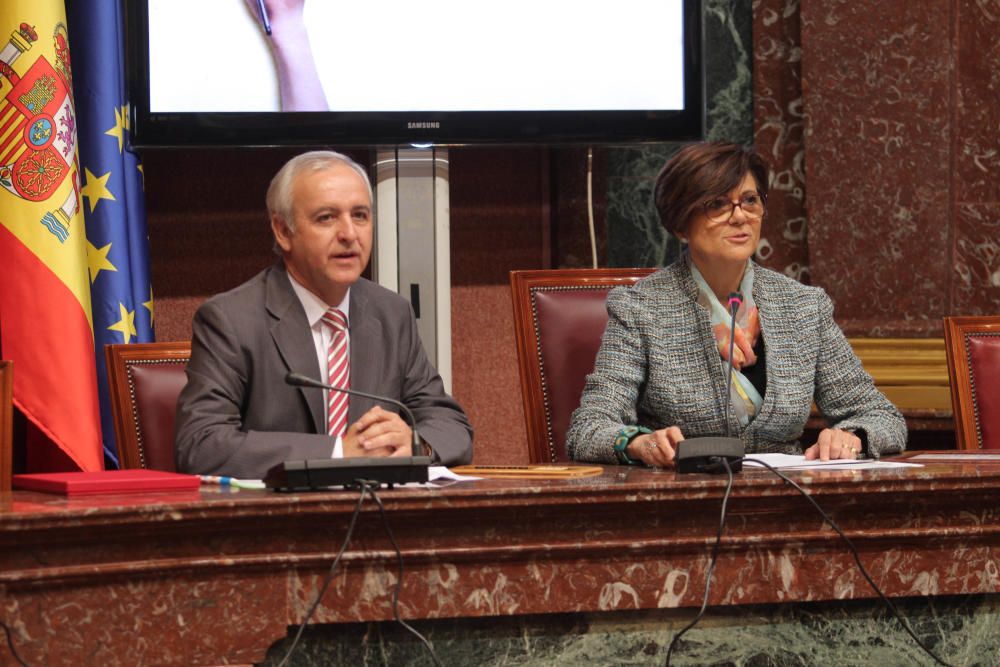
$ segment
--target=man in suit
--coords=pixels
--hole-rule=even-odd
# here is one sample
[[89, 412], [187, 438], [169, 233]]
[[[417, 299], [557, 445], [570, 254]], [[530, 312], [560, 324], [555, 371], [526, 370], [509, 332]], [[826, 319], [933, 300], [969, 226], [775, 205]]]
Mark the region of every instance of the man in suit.
[[270, 467], [287, 460], [355, 456], [412, 456], [412, 430], [398, 414], [369, 400], [341, 393], [291, 386], [284, 379], [292, 371], [332, 384], [399, 400], [414, 412], [418, 432], [436, 461], [449, 466], [471, 461], [473, 432], [461, 407], [448, 396], [419, 339], [412, 309], [402, 297], [361, 277], [369, 259], [373, 237], [372, 189], [365, 171], [343, 154], [318, 150], [295, 157], [282, 167], [270, 184], [266, 198], [276, 250], [282, 260], [235, 289], [207, 300], [198, 310], [193, 321], [192, 354], [187, 370], [188, 382], [180, 396], [176, 420], [177, 466], [185, 472], [260, 479]]

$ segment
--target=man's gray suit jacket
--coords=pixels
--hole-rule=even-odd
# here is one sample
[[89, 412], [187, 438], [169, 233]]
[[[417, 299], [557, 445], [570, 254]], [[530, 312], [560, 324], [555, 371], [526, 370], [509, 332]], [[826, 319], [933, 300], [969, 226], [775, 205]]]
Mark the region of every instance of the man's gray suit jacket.
[[[291, 285], [283, 263], [279, 262], [235, 289], [207, 300], [198, 310], [193, 321], [192, 354], [187, 370], [188, 381], [179, 398], [176, 422], [176, 457], [179, 471], [260, 479], [270, 467], [287, 460], [330, 458], [334, 442], [326, 433], [326, 415], [322, 390], [290, 386], [284, 378], [291, 371], [324, 381], [306, 314]], [[468, 463], [472, 455], [472, 430], [461, 407], [445, 393], [441, 379], [425, 355], [410, 304], [396, 294], [362, 278], [351, 287], [349, 322], [351, 388], [397, 399], [414, 412], [420, 437], [432, 447], [435, 457], [444, 465]], [[377, 403], [352, 395], [347, 422], [352, 423]], [[381, 406], [395, 412], [390, 404]]]

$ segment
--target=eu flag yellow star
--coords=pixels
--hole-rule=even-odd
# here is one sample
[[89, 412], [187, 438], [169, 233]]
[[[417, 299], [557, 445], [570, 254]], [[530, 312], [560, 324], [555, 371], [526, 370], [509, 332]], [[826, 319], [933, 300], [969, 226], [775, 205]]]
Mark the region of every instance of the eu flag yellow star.
[[85, 168], [85, 177], [86, 183], [81, 189], [81, 195], [87, 198], [90, 205], [90, 212], [93, 213], [98, 202], [102, 199], [116, 200], [114, 196], [108, 189], [106, 184], [112, 172], [109, 172], [100, 177], [96, 177], [88, 168]]
[[103, 133], [117, 138], [119, 153], [121, 153], [123, 148], [123, 140], [125, 132], [129, 126], [128, 106], [122, 106], [114, 108], [115, 120], [115, 125]]
[[111, 247], [110, 243], [98, 249], [87, 239], [87, 255], [91, 285], [95, 281], [100, 271], [104, 270], [117, 272], [117, 268], [109, 261], [108, 256]]
[[129, 344], [132, 338], [137, 336], [135, 325], [135, 315], [134, 311], [128, 311], [124, 304], [119, 303], [121, 319], [117, 322], [107, 327], [108, 330], [120, 332], [123, 336], [123, 342]]

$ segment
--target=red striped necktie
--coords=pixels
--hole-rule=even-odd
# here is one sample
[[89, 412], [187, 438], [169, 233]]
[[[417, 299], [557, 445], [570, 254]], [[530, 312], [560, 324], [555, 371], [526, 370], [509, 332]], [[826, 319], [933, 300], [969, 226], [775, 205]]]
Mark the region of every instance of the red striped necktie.
[[[328, 349], [327, 360], [328, 383], [337, 388], [350, 389], [350, 380], [346, 317], [339, 309], [331, 308], [323, 316], [321, 321], [329, 327], [331, 334], [331, 341]], [[349, 394], [330, 390], [328, 400], [328, 434], [333, 437], [342, 436], [346, 432], [349, 401]]]

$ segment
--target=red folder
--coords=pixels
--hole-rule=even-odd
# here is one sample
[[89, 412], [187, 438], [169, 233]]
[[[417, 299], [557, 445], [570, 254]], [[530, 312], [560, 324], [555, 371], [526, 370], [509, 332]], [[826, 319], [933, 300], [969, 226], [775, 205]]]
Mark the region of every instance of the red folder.
[[105, 471], [26, 474], [13, 475], [12, 481], [14, 488], [60, 494], [71, 496], [103, 494], [149, 492], [198, 489], [200, 483], [200, 477], [192, 475], [143, 469], [129, 469]]

